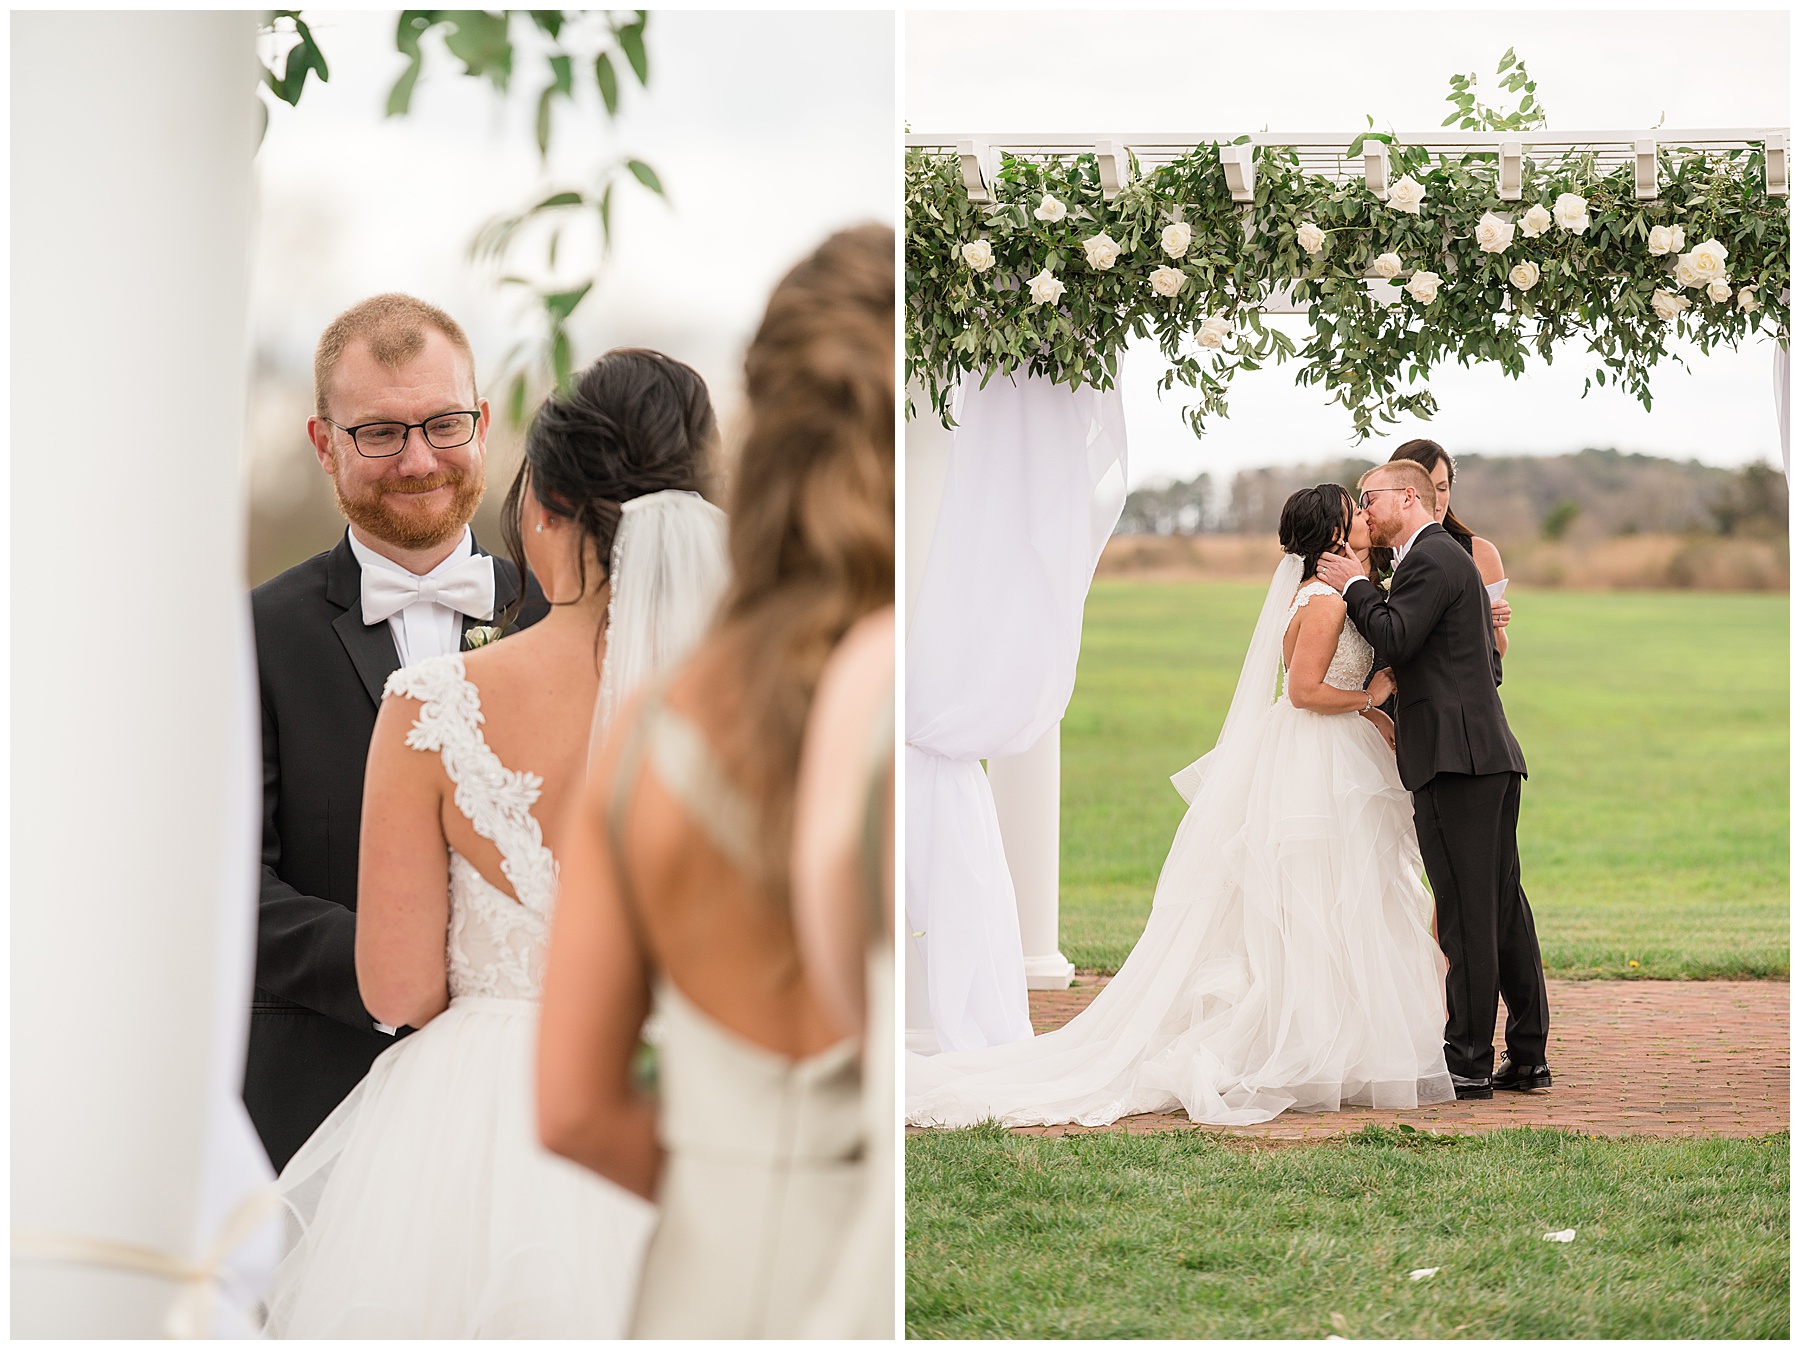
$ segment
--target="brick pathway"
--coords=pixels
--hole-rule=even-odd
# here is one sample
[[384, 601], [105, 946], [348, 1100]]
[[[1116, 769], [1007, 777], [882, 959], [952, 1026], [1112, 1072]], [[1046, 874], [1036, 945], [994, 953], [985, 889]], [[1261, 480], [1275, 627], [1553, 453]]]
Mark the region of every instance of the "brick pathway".
[[[1600, 1135], [1757, 1136], [1783, 1130], [1789, 1126], [1789, 985], [1785, 982], [1550, 981], [1552, 1028], [1548, 1051], [1555, 1087], [1532, 1094], [1499, 1093], [1490, 1101], [1458, 1102], [1403, 1112], [1348, 1108], [1336, 1113], [1288, 1113], [1266, 1124], [1240, 1127], [1195, 1126], [1183, 1114], [1132, 1116], [1107, 1128], [1136, 1133], [1198, 1128], [1274, 1140], [1308, 1140], [1357, 1131], [1369, 1124], [1405, 1124], [1436, 1133], [1465, 1133], [1515, 1126], [1553, 1127]], [[1071, 990], [1031, 994], [1032, 1020], [1040, 1033], [1067, 1022], [1097, 994], [1107, 977], [1080, 975]], [[1085, 1131], [1085, 1126], [1022, 1127], [1018, 1133], [1057, 1135]]]

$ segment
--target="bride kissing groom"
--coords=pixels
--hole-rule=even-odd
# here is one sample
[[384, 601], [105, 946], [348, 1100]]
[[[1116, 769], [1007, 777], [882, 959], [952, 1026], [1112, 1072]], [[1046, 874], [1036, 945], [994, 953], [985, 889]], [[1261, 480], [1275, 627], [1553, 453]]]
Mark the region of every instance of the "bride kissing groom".
[[[1370, 471], [1359, 501], [1336, 483], [1296, 492], [1281, 513], [1283, 560], [1271, 582], [1216, 747], [1173, 780], [1189, 803], [1159, 880], [1148, 925], [1119, 972], [1080, 1016], [1043, 1037], [982, 1050], [908, 1059], [907, 1120], [916, 1125], [1107, 1123], [1126, 1115], [1183, 1108], [1194, 1121], [1231, 1126], [1267, 1121], [1286, 1110], [1400, 1109], [1550, 1084], [1544, 1053], [1549, 1018], [1537, 945], [1519, 875], [1515, 831], [1523, 760], [1499, 706], [1489, 601], [1475, 562], [1434, 521], [1432, 480], [1420, 465], [1401, 460]], [[1508, 1000], [1508, 1060], [1492, 1072], [1492, 1031], [1498, 993]], [[1373, 546], [1400, 546], [1388, 594], [1369, 575]], [[1379, 705], [1398, 689], [1397, 761]], [[1428, 928], [1434, 904], [1419, 878], [1431, 877], [1441, 953]]]

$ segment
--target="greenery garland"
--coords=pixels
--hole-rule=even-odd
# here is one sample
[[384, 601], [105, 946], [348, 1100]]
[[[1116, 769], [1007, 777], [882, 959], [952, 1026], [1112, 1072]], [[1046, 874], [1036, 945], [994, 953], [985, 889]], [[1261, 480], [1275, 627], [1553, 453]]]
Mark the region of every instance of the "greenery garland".
[[[1186, 414], [1197, 436], [1210, 416], [1227, 416], [1227, 388], [1237, 372], [1298, 358], [1297, 383], [1321, 386], [1351, 414], [1359, 440], [1406, 412], [1429, 418], [1436, 404], [1424, 381], [1445, 360], [1494, 362], [1516, 379], [1533, 349], [1548, 363], [1558, 342], [1581, 338], [1597, 362], [1586, 387], [1614, 382], [1651, 407], [1650, 375], [1677, 333], [1707, 352], [1764, 331], [1787, 341], [1788, 201], [1766, 195], [1761, 147], [1708, 153], [1659, 146], [1658, 198], [1637, 200], [1633, 164], [1602, 174], [1591, 151], [1524, 159], [1522, 201], [1501, 201], [1494, 151], [1434, 156], [1424, 147], [1392, 146], [1390, 199], [1379, 201], [1363, 182], [1304, 173], [1292, 148], [1256, 148], [1254, 203], [1233, 204], [1216, 145], [1202, 145], [1183, 158], [1139, 176], [1106, 203], [1094, 155], [1046, 161], [1004, 155], [989, 206], [969, 202], [957, 159], [909, 149], [906, 161], [907, 368], [948, 425], [951, 394], [962, 375], [1026, 372], [1075, 386], [1112, 387], [1126, 342], [1155, 335], [1169, 364], [1160, 387], [1182, 383], [1200, 394]], [[1311, 334], [1302, 345], [1263, 320], [1258, 306], [1284, 285], [1305, 311]], [[1366, 280], [1381, 271], [1406, 286], [1396, 301], [1377, 297]]]

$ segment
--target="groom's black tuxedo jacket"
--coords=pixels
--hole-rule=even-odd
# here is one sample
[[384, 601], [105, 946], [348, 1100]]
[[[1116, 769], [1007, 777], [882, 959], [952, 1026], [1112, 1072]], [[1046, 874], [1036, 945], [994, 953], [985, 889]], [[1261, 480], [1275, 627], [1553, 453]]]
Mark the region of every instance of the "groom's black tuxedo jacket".
[[1397, 685], [1396, 749], [1399, 774], [1404, 787], [1413, 792], [1439, 773], [1486, 774], [1527, 771], [1523, 755], [1507, 724], [1496, 686], [1490, 602], [1473, 558], [1436, 522], [1421, 530], [1395, 572], [1386, 597], [1374, 584], [1351, 585], [1343, 592], [1350, 619], [1375, 649], [1375, 668], [1392, 667]]
[[[385, 681], [400, 664], [388, 622], [365, 627], [360, 613], [361, 570], [345, 536], [337, 545], [253, 589], [251, 598], [261, 700], [263, 769], [263, 818], [258, 946], [244, 1098], [262, 1141], [278, 1170], [365, 1074], [370, 1064], [395, 1038], [377, 1031], [359, 995], [354, 959], [360, 821], [366, 757]], [[517, 595], [518, 575], [509, 562], [495, 558], [496, 610]], [[517, 625], [530, 625], [548, 611], [541, 593], [530, 579]]]

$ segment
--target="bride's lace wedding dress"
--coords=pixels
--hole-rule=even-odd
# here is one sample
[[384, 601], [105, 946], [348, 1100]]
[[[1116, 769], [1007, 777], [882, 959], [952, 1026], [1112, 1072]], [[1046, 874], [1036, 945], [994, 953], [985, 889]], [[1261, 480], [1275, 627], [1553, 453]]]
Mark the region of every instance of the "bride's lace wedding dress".
[[[1032, 1040], [970, 1052], [907, 1058], [907, 1120], [916, 1125], [1107, 1123], [1126, 1115], [1184, 1109], [1195, 1121], [1236, 1125], [1266, 1121], [1286, 1110], [1335, 1110], [1347, 1103], [1395, 1109], [1454, 1099], [1443, 1056], [1443, 958], [1429, 932], [1431, 900], [1423, 886], [1409, 793], [1400, 785], [1392, 753], [1375, 727], [1357, 713], [1326, 715], [1295, 708], [1277, 688], [1282, 636], [1293, 613], [1329, 587], [1316, 582], [1299, 587], [1300, 559], [1289, 556], [1270, 587], [1230, 713], [1215, 750], [1174, 779], [1190, 802], [1162, 871], [1147, 927], [1124, 965], [1088, 1008], [1066, 1026]], [[1347, 621], [1325, 679], [1336, 689], [1361, 689], [1370, 672], [1373, 651]]]
[[269, 1332], [280, 1337], [617, 1337], [624, 1332], [655, 1209], [643, 1200], [540, 1147], [534, 1123], [533, 1067], [538, 1004], [558, 867], [531, 812], [542, 782], [505, 767], [484, 741], [479, 696], [457, 655], [446, 655], [396, 671], [384, 692], [411, 696], [423, 704], [406, 744], [440, 756], [459, 809], [498, 850], [517, 901], [495, 887], [453, 849], [450, 854], [449, 1009], [381, 1055], [365, 1078], [288, 1163], [277, 1184], [299, 1227], [298, 1242], [277, 1271], [269, 1303]]

